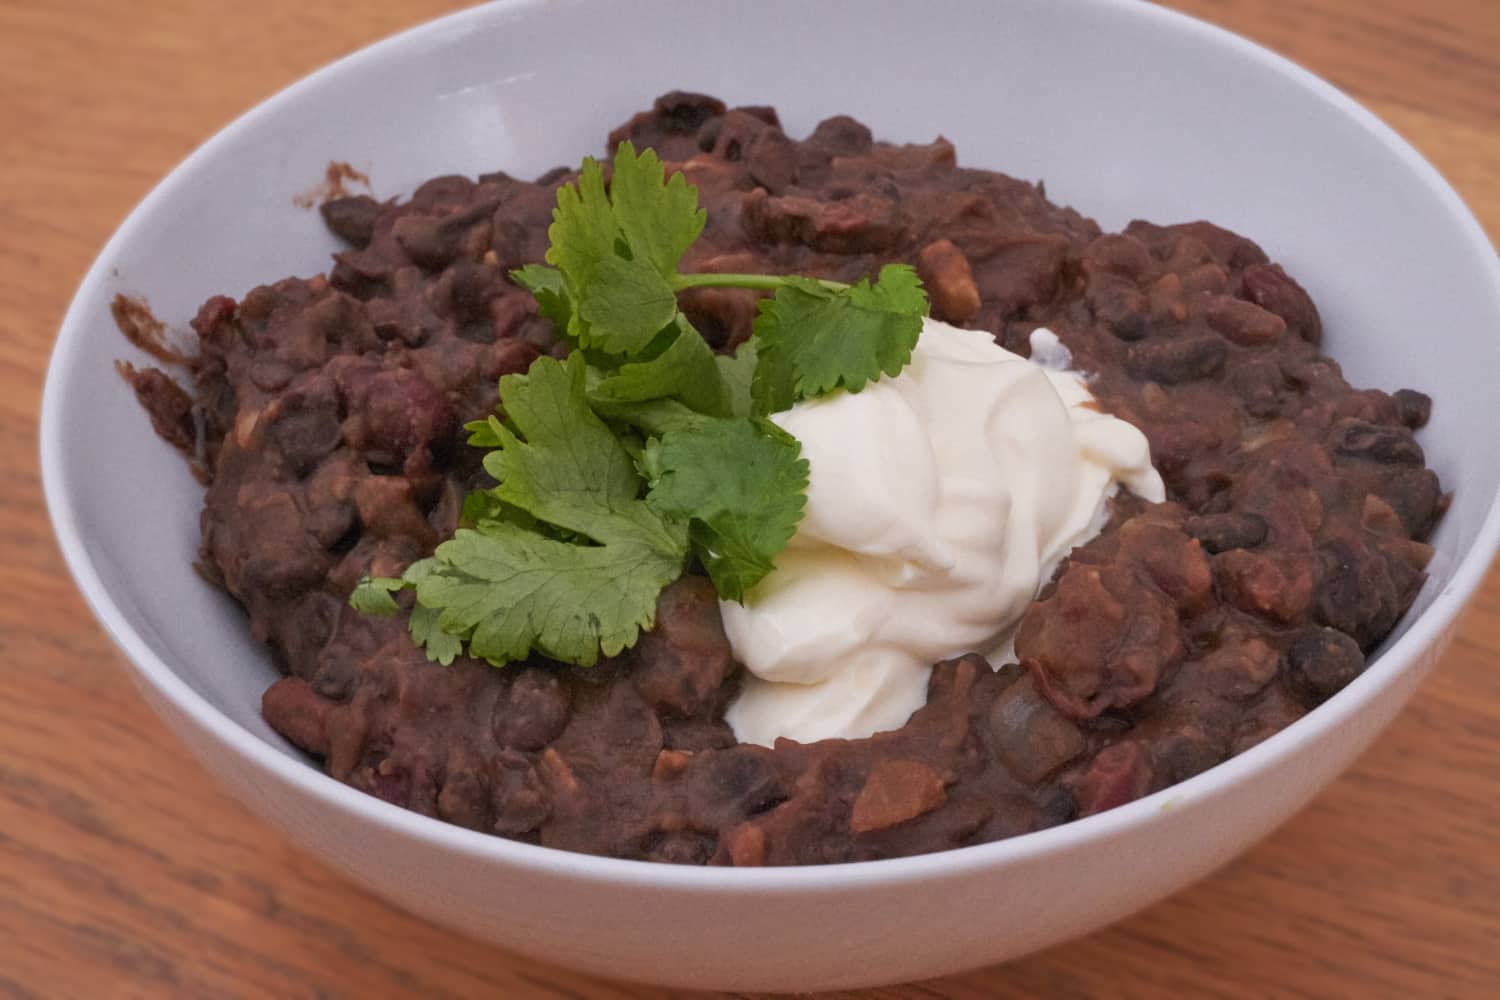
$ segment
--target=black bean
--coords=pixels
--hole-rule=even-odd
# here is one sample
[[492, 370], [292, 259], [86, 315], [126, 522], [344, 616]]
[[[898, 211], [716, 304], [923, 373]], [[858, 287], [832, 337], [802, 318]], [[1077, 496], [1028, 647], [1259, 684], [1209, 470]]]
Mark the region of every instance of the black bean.
[[1284, 662], [1285, 676], [1289, 689], [1305, 704], [1312, 708], [1343, 688], [1363, 670], [1366, 660], [1357, 642], [1344, 632], [1331, 628], [1311, 628], [1299, 634], [1288, 650]]
[[304, 476], [314, 468], [322, 458], [336, 449], [342, 441], [342, 431], [337, 401], [325, 383], [318, 383], [325, 388], [319, 392], [294, 392], [283, 397], [270, 427], [270, 437], [295, 475]]
[[1231, 367], [1228, 374], [1228, 380], [1250, 416], [1263, 420], [1280, 415], [1286, 390], [1285, 381], [1280, 368], [1274, 361], [1262, 358], [1242, 361]]
[[1184, 669], [1184, 674], [1196, 678], [1203, 687], [1218, 697], [1232, 701], [1245, 701], [1260, 692], [1276, 676], [1281, 656], [1269, 642], [1253, 637], [1230, 640]]
[[689, 819], [695, 824], [707, 828], [720, 828], [767, 811], [786, 800], [790, 794], [781, 781], [774, 753], [764, 747], [740, 745], [726, 749], [701, 752], [692, 759], [687, 776], [686, 806]]
[[721, 623], [715, 590], [705, 577], [687, 576], [665, 589], [658, 599], [655, 627], [642, 635], [633, 652], [635, 664], [632, 676], [635, 688], [655, 709], [684, 716], [697, 712], [715, 693], [733, 668], [731, 651]]
[[1211, 553], [1218, 553], [1232, 549], [1253, 548], [1265, 540], [1268, 530], [1265, 520], [1256, 514], [1245, 512], [1229, 512], [1214, 514], [1206, 514], [1190, 517], [1185, 524], [1187, 533], [1198, 540], [1205, 550]]
[[1212, 739], [1197, 726], [1187, 725], [1180, 728], [1158, 734], [1148, 744], [1152, 765], [1152, 789], [1159, 789], [1188, 779], [1211, 768], [1225, 759], [1226, 753], [1218, 740]]
[[1406, 532], [1412, 537], [1420, 538], [1426, 535], [1439, 511], [1442, 503], [1441, 485], [1435, 473], [1425, 468], [1404, 467], [1388, 470], [1377, 485], [1378, 494], [1398, 515]]
[[465, 204], [469, 202], [476, 186], [474, 181], [463, 175], [452, 174], [435, 177], [424, 182], [413, 192], [410, 203], [423, 208], [429, 208]]
[[[468, 260], [458, 259], [429, 288], [429, 298], [439, 313], [450, 316], [462, 324], [484, 319], [486, 327], [490, 318], [490, 302], [512, 289], [502, 274], [495, 268], [480, 265]], [[486, 342], [493, 339], [493, 333], [484, 338]]]
[[1392, 628], [1405, 604], [1402, 592], [1406, 587], [1392, 576], [1392, 568], [1400, 560], [1387, 560], [1380, 553], [1360, 548], [1343, 541], [1333, 541], [1319, 549], [1325, 568], [1317, 593], [1315, 610], [1318, 621], [1348, 634], [1363, 648], [1370, 648]]
[[1136, 379], [1167, 384], [1176, 384], [1210, 377], [1222, 369], [1228, 355], [1228, 344], [1215, 334], [1201, 334], [1149, 341], [1133, 345], [1126, 358], [1127, 372]]
[[1237, 268], [1266, 263], [1267, 258], [1262, 249], [1252, 241], [1208, 221], [1200, 220], [1193, 222], [1177, 224], [1169, 228], [1185, 237], [1189, 237], [1200, 243], [1211, 253], [1213, 258], [1227, 266]]
[[698, 148], [704, 152], [711, 152], [716, 144], [723, 124], [723, 118], [714, 117], [706, 121], [697, 134], [697, 140]]
[[1243, 289], [1246, 298], [1282, 318], [1291, 332], [1314, 344], [1319, 343], [1321, 336], [1321, 318], [1308, 293], [1277, 264], [1258, 263], [1246, 268], [1243, 274]]
[[371, 265], [360, 259], [355, 251], [335, 255], [335, 263], [329, 272], [328, 279], [331, 286], [361, 300], [367, 300], [389, 289], [390, 270], [382, 265]]
[[1027, 783], [1036, 783], [1084, 751], [1086, 742], [1080, 730], [1037, 692], [1032, 675], [1028, 673], [999, 694], [989, 710], [988, 717], [991, 742], [998, 757], [1015, 776]]
[[494, 774], [491, 786], [491, 804], [494, 817], [493, 829], [500, 834], [514, 837], [534, 830], [550, 816], [551, 806], [544, 785], [525, 756], [512, 750], [502, 750], [496, 757]]
[[682, 91], [672, 91], [657, 98], [652, 108], [664, 132], [687, 134], [695, 132], [711, 117], [723, 115], [726, 109], [722, 102], [712, 97], [698, 93]]
[[1204, 312], [1205, 319], [1212, 328], [1234, 343], [1247, 347], [1258, 347], [1273, 344], [1283, 336], [1287, 329], [1286, 321], [1276, 314], [1253, 303], [1225, 295], [1218, 295], [1209, 301]]
[[371, 300], [366, 307], [367, 316], [377, 336], [385, 341], [400, 340], [408, 346], [417, 347], [426, 342], [434, 331], [419, 320], [413, 321], [408, 315], [408, 303], [396, 298], [379, 297]]
[[1180, 276], [1201, 266], [1215, 263], [1218, 258], [1206, 241], [1191, 233], [1183, 231], [1183, 227], [1172, 227], [1178, 231], [1177, 238], [1165, 262], [1166, 268]]
[[332, 232], [352, 245], [361, 248], [367, 247], [373, 238], [375, 223], [383, 206], [368, 195], [351, 196], [324, 201], [319, 209], [325, 223]]
[[840, 115], [826, 119], [818, 124], [807, 141], [825, 148], [836, 155], [854, 156], [866, 153], [872, 148], [873, 142], [872, 134], [866, 126], [851, 117]]
[[1429, 420], [1432, 404], [1431, 397], [1421, 392], [1410, 389], [1399, 389], [1392, 395], [1397, 407], [1398, 417], [1403, 425], [1414, 430], [1424, 427]]
[[1107, 746], [1098, 752], [1086, 768], [1069, 782], [1070, 790], [1077, 803], [1080, 815], [1092, 815], [1136, 799], [1145, 794], [1153, 786], [1153, 763], [1148, 749], [1137, 740], [1125, 740]]
[[492, 725], [496, 740], [501, 744], [523, 750], [539, 750], [557, 738], [566, 726], [569, 714], [568, 696], [554, 673], [541, 668], [527, 668], [520, 671], [504, 695], [498, 699], [493, 710]]
[[445, 224], [443, 219], [431, 216], [416, 214], [407, 214], [396, 220], [392, 228], [395, 239], [409, 259], [420, 267], [431, 270], [441, 269], [454, 259], [458, 252], [461, 234]]
[[1148, 298], [1132, 281], [1114, 274], [1102, 273], [1091, 279], [1087, 293], [1087, 300], [1096, 320], [1106, 325], [1120, 340], [1139, 341], [1149, 332], [1150, 306]]
[[350, 401], [350, 408], [362, 417], [365, 427], [365, 438], [359, 442], [371, 453], [405, 456], [419, 449], [430, 449], [449, 438], [456, 420], [452, 406], [443, 392], [418, 372], [408, 369], [389, 369], [374, 375], [360, 399]]
[[777, 129], [766, 129], [751, 142], [745, 154], [745, 167], [754, 181], [774, 194], [780, 194], [797, 179], [797, 161], [795, 144]]
[[1424, 464], [1424, 452], [1408, 428], [1383, 426], [1355, 418], [1344, 418], [1335, 423], [1332, 435], [1333, 451], [1342, 456], [1385, 464], [1420, 466]]
[[347, 499], [340, 499], [313, 488], [309, 493], [309, 508], [306, 525], [308, 531], [318, 543], [335, 554], [344, 554], [353, 549], [361, 534], [355, 503]]
[[325, 646], [333, 636], [346, 606], [345, 602], [324, 591], [313, 591], [297, 602], [294, 617], [295, 626], [299, 641], [311, 650], [318, 650]]
[[1082, 262], [1085, 270], [1091, 276], [1098, 274], [1109, 274], [1129, 278], [1133, 284], [1139, 281], [1151, 271], [1153, 265], [1150, 252], [1144, 244], [1130, 236], [1119, 234], [1106, 234], [1094, 240], [1085, 250]]
[[361, 667], [346, 651], [334, 649], [320, 658], [311, 682], [313, 690], [322, 697], [340, 703], [348, 701], [365, 680], [366, 676]]
[[1218, 295], [1226, 292], [1229, 286], [1228, 272], [1217, 263], [1204, 263], [1181, 275], [1182, 286], [1185, 294], [1189, 296], [1204, 293], [1211, 295]]
[[717, 845], [714, 837], [690, 831], [673, 831], [652, 835], [643, 852], [647, 860], [666, 863], [704, 865], [713, 854]]
[[455, 753], [463, 761], [457, 767], [450, 757], [450, 764], [443, 776], [443, 783], [436, 802], [438, 815], [449, 822], [472, 829], [483, 831], [491, 821], [490, 811], [491, 797], [488, 780], [484, 772], [472, 762]]
[[1306, 709], [1278, 685], [1272, 685], [1250, 708], [1249, 712], [1235, 724], [1230, 741], [1230, 753], [1235, 754], [1242, 753], [1288, 726], [1306, 713]]

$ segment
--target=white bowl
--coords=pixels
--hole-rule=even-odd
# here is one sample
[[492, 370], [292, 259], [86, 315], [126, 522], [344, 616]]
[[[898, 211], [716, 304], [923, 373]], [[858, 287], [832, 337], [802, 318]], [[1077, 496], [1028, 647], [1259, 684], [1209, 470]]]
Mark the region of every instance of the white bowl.
[[[1147, 4], [1126, 2], [835, 3], [575, 0], [551, 4], [512, 2], [462, 12], [345, 58], [254, 109], [194, 153], [139, 206], [102, 251], [68, 312], [48, 374], [41, 426], [46, 493], [63, 552], [90, 606], [127, 655], [142, 692], [188, 746], [266, 820], [370, 889], [424, 916], [516, 950], [597, 973], [697, 987], [814, 990], [928, 977], [1004, 960], [1088, 931], [1159, 899], [1222, 864], [1287, 818], [1348, 764], [1391, 719], [1438, 655], [1497, 548], [1500, 449], [1494, 448], [1494, 373], [1500, 370], [1500, 267], [1480, 228], [1442, 178], [1394, 133], [1343, 95], [1291, 64], [1230, 34]], [[159, 316], [181, 328], [204, 297], [326, 267], [335, 242], [315, 215], [292, 204], [333, 158], [368, 171], [380, 196], [401, 195], [432, 174], [497, 170], [528, 176], [601, 150], [606, 130], [674, 86], [777, 107], [794, 135], [831, 113], [851, 112], [884, 137], [923, 142], [940, 133], [956, 142], [962, 162], [1045, 180], [1049, 194], [1116, 228], [1135, 215], [1165, 222], [1207, 217], [1255, 238], [1305, 283], [1324, 313], [1328, 348], [1358, 385], [1426, 389], [1437, 401], [1422, 443], [1454, 499], [1436, 537], [1429, 584], [1377, 661], [1348, 688], [1293, 727], [1195, 779], [1099, 816], [998, 843], [900, 860], [800, 869], [697, 869], [574, 855], [481, 835], [399, 809], [326, 778], [264, 724], [258, 704], [274, 670], [234, 604], [194, 575], [201, 491], [178, 456], [158, 440], [110, 362], [134, 355], [110, 324], [108, 302], [116, 291], [144, 293]]]

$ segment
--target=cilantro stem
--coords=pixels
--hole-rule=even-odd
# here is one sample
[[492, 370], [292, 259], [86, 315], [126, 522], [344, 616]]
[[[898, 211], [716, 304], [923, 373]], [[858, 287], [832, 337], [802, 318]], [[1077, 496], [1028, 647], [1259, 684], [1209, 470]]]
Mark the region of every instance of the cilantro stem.
[[[777, 275], [718, 273], [677, 274], [671, 281], [676, 291], [697, 287], [725, 287], [775, 291], [787, 284], [786, 277]], [[829, 291], [839, 292], [847, 290], [850, 286], [844, 283], [822, 279], [811, 279]]]

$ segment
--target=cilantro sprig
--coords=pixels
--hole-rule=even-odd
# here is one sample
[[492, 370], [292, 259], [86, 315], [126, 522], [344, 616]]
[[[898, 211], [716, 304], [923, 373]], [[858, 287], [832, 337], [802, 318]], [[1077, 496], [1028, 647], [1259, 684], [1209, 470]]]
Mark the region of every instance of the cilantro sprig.
[[[483, 465], [497, 485], [468, 496], [458, 532], [397, 578], [364, 578], [349, 599], [364, 614], [395, 615], [400, 591], [413, 591], [408, 630], [432, 660], [447, 664], [465, 652], [498, 665], [536, 654], [583, 666], [620, 653], [652, 626], [658, 593], [696, 562], [726, 600], [739, 600], [768, 574], [794, 533], [805, 505], [809, 468], [795, 439], [766, 418], [800, 401], [838, 390], [854, 392], [883, 375], [895, 376], [909, 361], [927, 311], [927, 297], [910, 266], [886, 265], [875, 280], [850, 285], [810, 277], [679, 272], [682, 257], [702, 233], [707, 217], [681, 172], [669, 176], [655, 153], [622, 143], [606, 185], [602, 164], [586, 158], [576, 183], [559, 189], [545, 264], [510, 272], [575, 351], [564, 361], [540, 357], [525, 373], [500, 379], [498, 413], [468, 425], [470, 445], [489, 449]], [[677, 295], [685, 289], [708, 286], [766, 290], [750, 338], [732, 357], [714, 353], [678, 306]]]

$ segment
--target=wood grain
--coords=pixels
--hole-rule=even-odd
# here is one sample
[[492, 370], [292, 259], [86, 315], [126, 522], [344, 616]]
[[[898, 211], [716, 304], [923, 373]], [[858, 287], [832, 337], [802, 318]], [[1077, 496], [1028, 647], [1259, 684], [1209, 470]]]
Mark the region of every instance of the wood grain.
[[[456, 5], [442, 0], [265, 0], [256, 4], [0, 0], [0, 477], [0, 549], [7, 599], [0, 602], [0, 650], [6, 681], [0, 701], [0, 993], [23, 997], [677, 996], [551, 969], [437, 929], [371, 898], [299, 853], [219, 790], [147, 711], [63, 570], [44, 515], [36, 461], [36, 415], [46, 357], [72, 290], [109, 233], [156, 180], [225, 121], [318, 65]], [[1374, 749], [1302, 814], [1227, 870], [1110, 930], [1010, 965], [929, 983], [870, 992], [865, 997], [1120, 996], [1487, 996], [1500, 976], [1500, 576], [1493, 574], [1438, 672]], [[1500, 3], [1489, 0], [1180, 0], [1173, 4], [1272, 46], [1350, 91], [1423, 149], [1464, 195], [1493, 236], [1500, 236]]]

